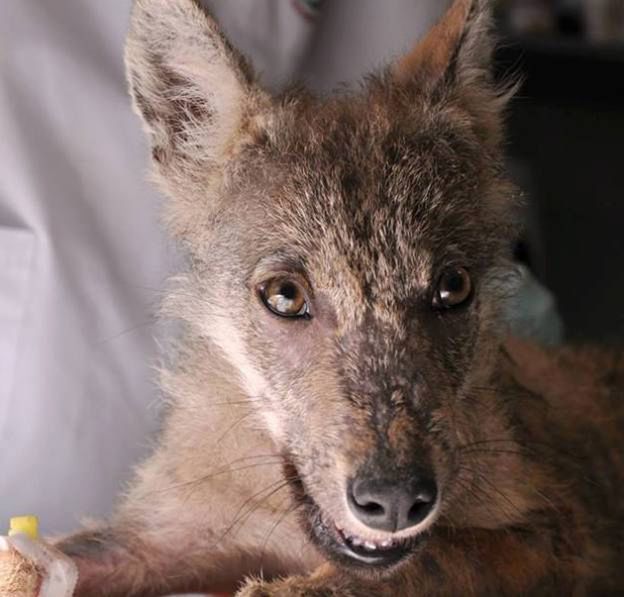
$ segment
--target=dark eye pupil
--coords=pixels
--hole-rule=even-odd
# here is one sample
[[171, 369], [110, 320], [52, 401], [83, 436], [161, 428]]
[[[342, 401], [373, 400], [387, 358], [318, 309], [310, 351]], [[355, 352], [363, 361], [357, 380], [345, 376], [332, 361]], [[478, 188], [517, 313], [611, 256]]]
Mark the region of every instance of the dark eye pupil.
[[280, 294], [287, 300], [292, 301], [297, 298], [298, 292], [297, 288], [291, 283], [283, 283], [280, 289]]
[[448, 308], [458, 306], [466, 302], [470, 297], [472, 293], [472, 286], [470, 276], [467, 270], [461, 268], [445, 272], [440, 279], [437, 290], [437, 297], [436, 299], [438, 306], [443, 306]]
[[264, 286], [259, 289], [260, 296], [266, 307], [274, 313], [280, 315], [287, 317], [296, 317], [307, 316], [307, 302], [305, 293], [297, 283], [289, 280], [279, 279], [272, 279]]
[[449, 293], [449, 294], [460, 293], [464, 290], [465, 282], [464, 277], [457, 273], [452, 273], [445, 277], [443, 290]]

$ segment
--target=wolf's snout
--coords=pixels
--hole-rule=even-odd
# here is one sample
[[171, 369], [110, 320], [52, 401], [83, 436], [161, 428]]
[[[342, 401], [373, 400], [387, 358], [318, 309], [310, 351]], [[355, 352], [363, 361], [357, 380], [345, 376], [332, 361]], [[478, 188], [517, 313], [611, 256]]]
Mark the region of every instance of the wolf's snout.
[[420, 524], [433, 512], [437, 497], [437, 487], [432, 475], [426, 473], [414, 475], [408, 480], [394, 480], [368, 479], [364, 477], [356, 477], [349, 485], [347, 490], [350, 509], [360, 522], [373, 529], [394, 532], [400, 531]]

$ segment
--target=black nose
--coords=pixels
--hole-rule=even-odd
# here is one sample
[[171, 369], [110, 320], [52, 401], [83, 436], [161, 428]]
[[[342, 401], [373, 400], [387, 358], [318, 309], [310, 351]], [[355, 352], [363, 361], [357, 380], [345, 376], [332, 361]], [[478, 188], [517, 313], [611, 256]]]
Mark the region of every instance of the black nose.
[[348, 489], [348, 503], [353, 514], [364, 524], [373, 529], [394, 532], [409, 528], [418, 524], [425, 520], [432, 511], [436, 503], [437, 491], [436, 484], [431, 475], [412, 476], [410, 480], [403, 482], [377, 479], [357, 478], [353, 479]]

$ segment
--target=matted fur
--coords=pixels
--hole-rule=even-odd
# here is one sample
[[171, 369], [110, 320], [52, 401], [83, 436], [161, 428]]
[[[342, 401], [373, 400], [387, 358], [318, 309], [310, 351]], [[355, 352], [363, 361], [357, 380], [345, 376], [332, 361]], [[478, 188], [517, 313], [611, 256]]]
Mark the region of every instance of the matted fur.
[[[217, 25], [193, 0], [135, 0], [126, 56], [131, 92], [152, 146], [154, 180], [169, 198], [166, 223], [189, 251], [190, 268], [178, 278], [164, 307], [166, 315], [184, 321], [186, 331], [174, 366], [162, 373], [162, 385], [170, 403], [160, 441], [152, 457], [143, 465], [109, 525], [65, 540], [60, 547], [75, 558], [81, 571], [78, 595], [161, 595], [169, 592], [239, 590], [239, 596], [595, 595], [622, 590], [622, 454], [624, 357], [597, 351], [549, 351], [506, 339], [500, 314], [514, 280], [510, 249], [517, 225], [518, 194], [505, 178], [500, 149], [503, 111], [510, 92], [495, 87], [489, 67], [493, 44], [486, 0], [457, 0], [442, 22], [407, 56], [363, 84], [359, 92], [319, 98], [298, 88], [272, 98], [258, 86], [249, 67], [219, 32]], [[434, 474], [441, 496], [430, 516], [413, 526], [393, 533], [369, 528], [351, 512], [345, 497], [350, 480], [365, 471], [370, 478], [408, 479], [423, 467]], [[334, 524], [368, 541], [401, 540], [414, 549], [401, 563], [381, 569], [355, 565], [335, 551]], [[274, 276], [289, 276], [307, 289], [312, 318], [284, 321], [266, 310], [257, 290]], [[447, 312], [431, 307], [438, 280], [447, 267], [465, 267], [475, 284], [472, 302]]]

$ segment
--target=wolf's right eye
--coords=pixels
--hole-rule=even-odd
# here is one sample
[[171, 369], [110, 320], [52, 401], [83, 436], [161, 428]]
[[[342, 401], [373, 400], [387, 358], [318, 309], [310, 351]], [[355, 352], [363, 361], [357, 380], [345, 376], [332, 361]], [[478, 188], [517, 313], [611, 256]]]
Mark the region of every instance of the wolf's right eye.
[[260, 286], [259, 291], [260, 296], [264, 304], [270, 311], [279, 316], [289, 318], [298, 318], [309, 317], [309, 309], [308, 302], [305, 291], [299, 283], [287, 278], [276, 278]]

